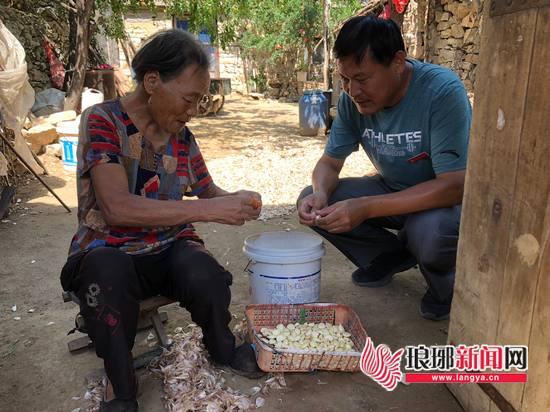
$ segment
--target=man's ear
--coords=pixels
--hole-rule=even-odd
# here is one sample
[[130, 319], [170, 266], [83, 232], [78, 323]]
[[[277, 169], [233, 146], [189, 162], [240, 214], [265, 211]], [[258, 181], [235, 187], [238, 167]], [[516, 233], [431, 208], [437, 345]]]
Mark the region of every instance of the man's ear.
[[160, 76], [158, 71], [150, 71], [145, 74], [144, 77], [143, 83], [145, 90], [148, 94], [152, 94], [154, 91], [158, 86], [160, 82], [161, 81]]
[[406, 64], [406, 54], [404, 51], [400, 50], [395, 53], [395, 54], [393, 59], [391, 65], [397, 72], [398, 73], [402, 73], [405, 68]]

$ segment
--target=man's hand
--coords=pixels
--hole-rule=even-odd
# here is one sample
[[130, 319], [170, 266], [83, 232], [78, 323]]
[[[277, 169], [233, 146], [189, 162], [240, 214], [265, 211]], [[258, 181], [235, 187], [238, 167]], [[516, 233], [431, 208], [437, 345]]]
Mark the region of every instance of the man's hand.
[[349, 199], [335, 203], [332, 205], [316, 212], [315, 225], [331, 233], [342, 233], [349, 232], [363, 222], [366, 218], [366, 198], [360, 199]]
[[326, 207], [328, 202], [327, 196], [319, 192], [308, 195], [299, 201], [298, 205], [298, 209], [299, 219], [300, 223], [309, 226], [316, 226], [316, 220], [317, 212], [322, 209]]

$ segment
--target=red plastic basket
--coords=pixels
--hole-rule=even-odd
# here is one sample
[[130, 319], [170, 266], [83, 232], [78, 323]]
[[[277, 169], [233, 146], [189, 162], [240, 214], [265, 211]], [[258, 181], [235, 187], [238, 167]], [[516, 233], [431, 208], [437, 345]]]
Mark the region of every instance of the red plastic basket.
[[[350, 307], [340, 304], [321, 303], [317, 304], [283, 305], [271, 304], [262, 304], [248, 305], [245, 310], [250, 340], [254, 343], [259, 367], [265, 372], [306, 372], [314, 370], [325, 370], [354, 372], [360, 370], [360, 365], [361, 352], [365, 344], [367, 335], [357, 315]], [[259, 338], [258, 333], [264, 327], [273, 328], [280, 324], [286, 325], [297, 322], [307, 322], [318, 323], [323, 322], [335, 325], [342, 325], [346, 331], [350, 333], [354, 346], [354, 351], [338, 352], [290, 349], [276, 349]]]

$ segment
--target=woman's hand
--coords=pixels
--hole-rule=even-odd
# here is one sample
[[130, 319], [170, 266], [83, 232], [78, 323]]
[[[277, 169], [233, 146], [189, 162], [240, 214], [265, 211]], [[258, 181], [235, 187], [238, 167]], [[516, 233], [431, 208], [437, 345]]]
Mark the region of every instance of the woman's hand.
[[208, 200], [207, 221], [233, 225], [242, 225], [247, 221], [257, 219], [261, 211], [261, 196], [259, 193], [242, 190], [235, 193], [213, 198]]

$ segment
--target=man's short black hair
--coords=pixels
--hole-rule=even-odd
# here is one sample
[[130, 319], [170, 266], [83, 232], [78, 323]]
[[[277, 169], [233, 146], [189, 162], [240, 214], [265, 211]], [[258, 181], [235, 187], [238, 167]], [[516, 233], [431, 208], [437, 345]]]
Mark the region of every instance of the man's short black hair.
[[344, 58], [350, 56], [355, 56], [358, 65], [365, 56], [367, 52], [370, 52], [372, 58], [380, 64], [388, 66], [394, 58], [396, 52], [401, 50], [405, 52], [405, 45], [399, 27], [394, 21], [382, 19], [374, 16], [356, 16], [347, 21], [341, 29], [336, 39], [333, 50], [334, 54], [337, 59]]
[[176, 77], [188, 67], [194, 64], [198, 65], [200, 69], [208, 70], [209, 66], [209, 62], [208, 57], [201, 43], [190, 34], [180, 29], [170, 29], [153, 34], [139, 50], [132, 61], [132, 68], [134, 72], [136, 81], [139, 83], [143, 82], [145, 74], [150, 71], [158, 71], [161, 79], [164, 82]]

